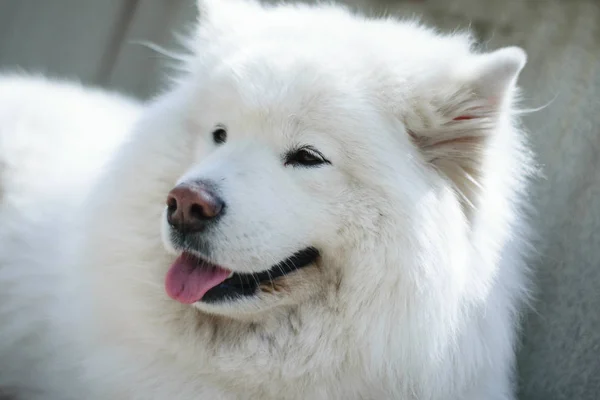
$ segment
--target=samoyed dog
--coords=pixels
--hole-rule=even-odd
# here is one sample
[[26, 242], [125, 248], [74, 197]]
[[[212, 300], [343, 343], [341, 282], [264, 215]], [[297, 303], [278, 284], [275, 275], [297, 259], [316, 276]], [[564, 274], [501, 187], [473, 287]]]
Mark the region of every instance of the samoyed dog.
[[526, 61], [525, 51], [512, 46], [491, 52], [479, 51], [468, 34], [445, 35], [412, 21], [365, 19], [335, 5], [261, 5], [250, 0], [200, 0], [200, 18], [169, 89], [147, 104], [75, 84], [7, 74], [0, 81], [0, 392], [18, 399], [70, 400], [93, 399], [345, 399], [514, 400], [514, 366], [519, 316], [528, 289], [526, 265], [528, 235], [523, 208], [533, 165], [518, 120], [516, 80]]

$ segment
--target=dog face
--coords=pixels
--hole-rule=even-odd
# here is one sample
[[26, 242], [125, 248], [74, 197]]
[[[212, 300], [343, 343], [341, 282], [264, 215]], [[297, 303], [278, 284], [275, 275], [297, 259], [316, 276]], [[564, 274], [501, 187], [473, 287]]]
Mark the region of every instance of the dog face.
[[[186, 143], [174, 157], [181, 159], [181, 174], [166, 197], [161, 221], [164, 246], [176, 258], [167, 275], [166, 286], [171, 298], [213, 314], [245, 316], [315, 298], [330, 299], [344, 282], [354, 289], [367, 280], [372, 288], [403, 278], [403, 260], [427, 259], [442, 262], [459, 259], [468, 224], [468, 208], [477, 202], [485, 152], [510, 105], [512, 87], [525, 59], [521, 49], [509, 48], [485, 55], [472, 54], [467, 36], [442, 37], [416, 24], [387, 21], [362, 21], [337, 8], [286, 7], [264, 8], [255, 3], [231, 1], [221, 5], [206, 1], [201, 27], [189, 44], [192, 55], [184, 62], [184, 71], [170, 96], [178, 104], [165, 107], [175, 110]], [[424, 225], [434, 228], [425, 238]]]
[[[204, 264], [203, 268], [218, 266], [234, 274], [194, 302], [196, 306], [211, 312], [249, 312], [304, 300], [330, 285], [342, 271], [332, 266], [326, 267], [322, 260], [340, 257], [371, 231], [376, 231], [382, 215], [377, 184], [365, 169], [380, 170], [378, 153], [386, 146], [402, 147], [405, 143], [394, 141], [380, 111], [344, 82], [347, 78], [322, 69], [317, 62], [299, 60], [300, 67], [269, 62], [263, 53], [232, 65], [219, 64], [208, 67], [212, 76], [189, 103], [198, 107], [187, 122], [193, 135], [194, 161], [177, 181], [163, 216], [163, 235], [167, 248], [175, 254], [186, 253], [188, 261]], [[200, 211], [196, 218], [183, 208], [195, 206]], [[191, 206], [184, 204], [186, 195], [193, 198]], [[214, 202], [219, 203], [217, 213], [210, 213]], [[235, 76], [236, 69], [245, 71], [242, 76]], [[196, 229], [190, 227], [198, 219]]]

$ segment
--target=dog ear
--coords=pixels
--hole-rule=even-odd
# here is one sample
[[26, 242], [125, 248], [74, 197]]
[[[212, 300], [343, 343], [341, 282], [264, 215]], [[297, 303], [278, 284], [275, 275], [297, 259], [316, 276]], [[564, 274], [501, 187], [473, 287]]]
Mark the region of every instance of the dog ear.
[[490, 107], [500, 103], [505, 100], [509, 100], [508, 97], [515, 86], [518, 76], [525, 65], [527, 59], [525, 51], [518, 47], [506, 47], [487, 54], [476, 55], [474, 60], [467, 62], [457, 74], [459, 79], [464, 80], [467, 85], [470, 83], [473, 89], [473, 93], [481, 99], [487, 102]]
[[236, 16], [236, 9], [259, 4], [254, 0], [196, 0], [196, 5], [199, 16], [201, 22], [208, 20], [219, 20], [221, 16], [232, 15]]
[[452, 181], [465, 203], [472, 206], [478, 190], [481, 176], [482, 164], [495, 134], [500, 134], [507, 129], [512, 129], [512, 106], [514, 101], [517, 79], [526, 62], [526, 53], [518, 47], [507, 47], [490, 53], [474, 55], [464, 62], [460, 63], [450, 74], [450, 91], [445, 92], [435, 100], [436, 121], [411, 128], [409, 132], [427, 161]]

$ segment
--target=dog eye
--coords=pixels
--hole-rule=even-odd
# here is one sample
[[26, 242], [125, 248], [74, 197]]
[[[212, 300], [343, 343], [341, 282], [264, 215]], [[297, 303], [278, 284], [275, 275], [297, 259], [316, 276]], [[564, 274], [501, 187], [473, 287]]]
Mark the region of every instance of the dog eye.
[[313, 148], [309, 147], [305, 147], [292, 151], [288, 152], [285, 157], [284, 166], [300, 166], [311, 167], [320, 166], [324, 164], [331, 164], [320, 152]]
[[212, 133], [213, 139], [213, 141], [217, 144], [221, 144], [226, 142], [227, 136], [227, 131], [223, 128], [218, 128]]

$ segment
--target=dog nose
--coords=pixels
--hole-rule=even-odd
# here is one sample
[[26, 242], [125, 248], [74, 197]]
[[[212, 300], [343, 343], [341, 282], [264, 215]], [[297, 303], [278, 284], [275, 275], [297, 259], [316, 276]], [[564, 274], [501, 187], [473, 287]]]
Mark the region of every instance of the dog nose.
[[167, 222], [176, 229], [183, 232], [198, 232], [204, 229], [209, 222], [217, 218], [221, 213], [225, 204], [221, 198], [207, 185], [200, 182], [194, 182], [180, 184], [171, 190], [167, 198]]

